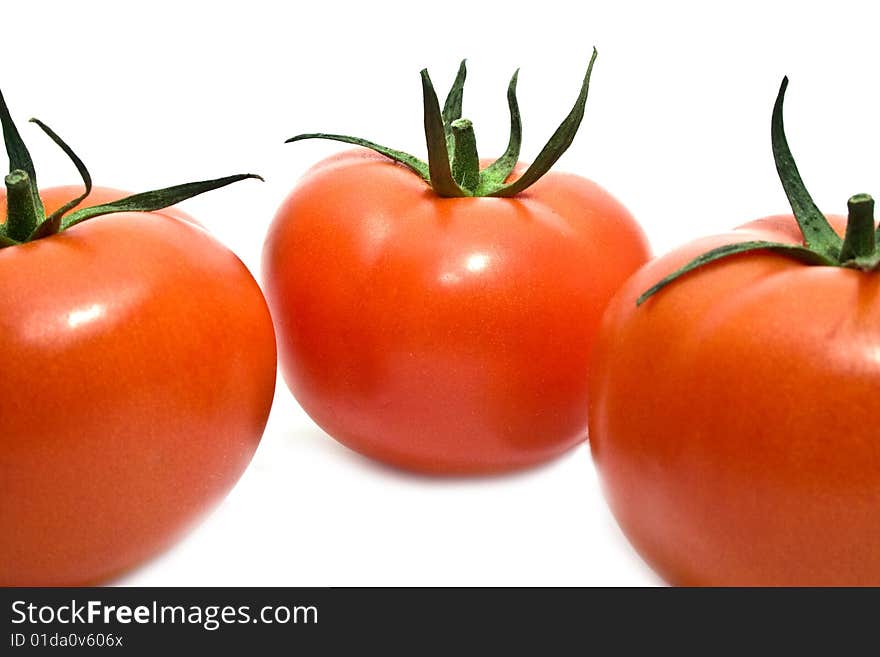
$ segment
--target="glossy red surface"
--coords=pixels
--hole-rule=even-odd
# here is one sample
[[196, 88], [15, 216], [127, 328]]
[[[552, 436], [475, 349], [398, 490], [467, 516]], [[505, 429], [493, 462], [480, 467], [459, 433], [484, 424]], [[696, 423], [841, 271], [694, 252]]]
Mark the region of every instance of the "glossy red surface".
[[570, 174], [550, 173], [518, 198], [439, 198], [410, 171], [366, 150], [354, 150], [327, 159], [310, 170], [278, 210], [264, 248], [263, 282], [277, 328], [282, 371], [290, 388], [307, 413], [332, 436], [357, 451], [396, 466], [433, 473], [493, 472], [518, 468], [552, 458], [586, 438], [589, 355], [602, 310], [618, 286], [649, 257], [645, 238], [627, 210], [595, 183]]
[[[269, 313], [257, 284], [237, 257], [177, 210], [160, 213], [132, 213], [95, 218], [55, 236], [0, 250], [0, 361], [2, 368], [0, 431], [0, 585], [73, 585], [98, 583], [135, 566], [164, 549], [228, 492], [246, 467], [260, 439], [272, 400], [275, 381], [275, 343]], [[78, 188], [58, 188], [42, 192], [49, 212], [79, 192]], [[122, 192], [98, 189], [90, 200], [92, 204], [118, 197]]]
[[[733, 233], [695, 241], [640, 269], [613, 299], [603, 321], [592, 376], [590, 434], [592, 452], [612, 511], [637, 550], [669, 583], [689, 585], [880, 585], [880, 452], [875, 419], [880, 411], [880, 281], [876, 274], [833, 267], [811, 267], [766, 251], [734, 256], [685, 275], [637, 308], [634, 300], [657, 281], [700, 254], [722, 244], [751, 239], [801, 242], [793, 217], [774, 217], [746, 225]], [[842, 234], [844, 218], [832, 217], [832, 224]]]

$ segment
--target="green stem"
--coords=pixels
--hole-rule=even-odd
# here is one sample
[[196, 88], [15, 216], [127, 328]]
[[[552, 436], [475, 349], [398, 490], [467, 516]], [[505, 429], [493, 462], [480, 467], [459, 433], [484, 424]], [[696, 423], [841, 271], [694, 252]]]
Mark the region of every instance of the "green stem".
[[873, 256], [876, 247], [874, 219], [873, 215], [874, 201], [869, 194], [858, 194], [851, 197], [848, 201], [848, 219], [844, 241], [841, 249], [840, 260], [843, 262]]
[[480, 182], [480, 166], [475, 134], [472, 122], [467, 119], [457, 119], [451, 123], [451, 127], [453, 139], [453, 147], [452, 174], [454, 179], [462, 188], [473, 194]]
[[7, 235], [18, 242], [26, 240], [38, 223], [42, 219], [34, 201], [34, 194], [32, 190], [31, 178], [24, 170], [15, 169], [5, 177], [5, 183], [7, 190], [7, 216], [6, 221]]
[[456, 77], [450, 90], [446, 98], [442, 112], [442, 118], [446, 137], [448, 157], [452, 158], [454, 154], [454, 148], [453, 135], [451, 126], [452, 122], [460, 118], [462, 114], [463, 94], [463, 88], [466, 78], [467, 73], [466, 66], [466, 60], [462, 60], [459, 67]]

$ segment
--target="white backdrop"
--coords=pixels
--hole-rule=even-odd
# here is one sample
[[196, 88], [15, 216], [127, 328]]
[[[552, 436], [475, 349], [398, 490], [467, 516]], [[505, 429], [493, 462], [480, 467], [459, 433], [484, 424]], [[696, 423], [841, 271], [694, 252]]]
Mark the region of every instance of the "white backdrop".
[[[267, 183], [245, 182], [183, 204], [257, 273], [262, 238], [277, 205], [307, 166], [344, 146], [316, 141], [284, 146], [283, 139], [304, 131], [343, 132], [423, 155], [419, 70], [427, 65], [442, 96], [463, 56], [469, 60], [464, 114], [475, 122], [482, 155], [501, 154], [507, 139], [506, 85], [513, 69], [520, 65], [519, 95], [524, 121], [523, 158], [534, 156], [573, 103], [593, 43], [599, 48], [584, 124], [571, 149], [556, 166], [598, 180], [628, 206], [645, 228], [657, 253], [686, 240], [788, 208], [771, 160], [769, 114], [783, 73], [792, 78], [786, 102], [786, 132], [804, 178], [818, 204], [828, 212], [844, 212], [847, 196], [862, 191], [880, 194], [877, 13], [871, 3], [703, 2], [340, 2], [290, 3], [256, 0], [245, 2], [42, 2], [5, 3], [0, 18], [4, 56], [0, 85], [34, 155], [43, 186], [77, 181], [74, 169], [26, 118], [37, 116], [55, 128], [83, 156], [98, 184], [136, 191], [244, 171], [262, 173]], [[270, 423], [252, 466], [224, 504], [174, 550], [119, 582], [132, 585], [646, 585], [660, 583], [628, 546], [605, 507], [585, 444], [549, 465], [511, 476], [450, 481], [407, 475], [372, 463], [336, 443], [311, 423], [280, 381]]]

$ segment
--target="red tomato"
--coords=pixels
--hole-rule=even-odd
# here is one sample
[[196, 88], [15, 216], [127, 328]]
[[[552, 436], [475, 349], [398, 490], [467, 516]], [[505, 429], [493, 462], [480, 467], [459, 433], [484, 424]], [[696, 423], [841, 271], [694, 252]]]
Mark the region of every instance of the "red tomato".
[[[57, 186], [41, 192], [46, 214], [50, 214], [61, 207], [68, 201], [80, 195], [83, 190], [81, 185]], [[94, 186], [89, 192], [87, 205], [99, 205], [119, 200], [130, 195], [132, 193], [113, 188]], [[176, 207], [169, 207], [153, 213], [183, 220], [197, 226], [203, 226], [200, 222], [190, 215]], [[0, 223], [4, 222], [7, 210], [6, 205], [6, 190], [0, 186]]]
[[[3, 397], [0, 430], [0, 585], [82, 585], [102, 582], [137, 565], [165, 548], [229, 491], [251, 459], [267, 420], [275, 383], [275, 347], [272, 324], [261, 291], [242, 263], [183, 212], [165, 210], [154, 213], [125, 213], [95, 218], [50, 237], [0, 250], [0, 360], [3, 364]], [[80, 188], [56, 188], [41, 193], [49, 213], [80, 192]], [[122, 197], [116, 190], [96, 189], [88, 200], [94, 204]]]
[[589, 356], [602, 309], [620, 284], [649, 257], [645, 238], [628, 211], [597, 184], [574, 175], [550, 172], [526, 191], [512, 198], [477, 197], [441, 198], [409, 170], [367, 150], [353, 150], [328, 159], [309, 171], [276, 213], [264, 250], [263, 279], [278, 333], [282, 371], [291, 390], [308, 414], [329, 434], [358, 452], [400, 467], [434, 473], [481, 473], [514, 469], [550, 459], [583, 440], [586, 434]]
[[[876, 427], [880, 396], [880, 279], [874, 274], [843, 267], [807, 266], [783, 255], [760, 251], [732, 256], [688, 273], [637, 308], [636, 299], [652, 285], [697, 256], [723, 244], [756, 239], [800, 245], [803, 241], [793, 217], [775, 217], [749, 224], [731, 234], [699, 240], [647, 265], [631, 278], [612, 301], [603, 320], [592, 371], [590, 437], [593, 455], [613, 513], [638, 552], [670, 583], [690, 585], [880, 585], [880, 451]], [[837, 233], [843, 235], [843, 217], [828, 217]]]

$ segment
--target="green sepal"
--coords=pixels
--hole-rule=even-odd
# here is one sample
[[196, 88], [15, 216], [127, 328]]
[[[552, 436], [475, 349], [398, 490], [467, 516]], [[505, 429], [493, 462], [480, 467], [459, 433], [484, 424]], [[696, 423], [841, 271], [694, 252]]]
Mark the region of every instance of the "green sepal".
[[428, 154], [429, 175], [432, 188], [440, 197], [462, 197], [467, 195], [454, 180], [452, 173], [449, 155], [446, 145], [446, 129], [436, 93], [427, 70], [423, 68], [421, 75], [423, 92], [424, 124]]
[[61, 227], [61, 219], [65, 214], [81, 204], [88, 196], [92, 189], [92, 179], [86, 166], [71, 148], [48, 126], [38, 119], [29, 119], [43, 130], [62, 150], [74, 164], [82, 179], [84, 186], [84, 192], [59, 208], [34, 228], [27, 241], [47, 237], [58, 232]]
[[491, 191], [503, 186], [518, 162], [521, 148], [522, 134], [522, 122], [516, 94], [519, 68], [514, 73], [508, 86], [507, 96], [510, 118], [510, 134], [507, 148], [502, 155], [480, 173], [480, 183], [475, 194], [479, 196], [485, 196]]
[[699, 256], [674, 272], [668, 275], [647, 290], [635, 301], [639, 306], [650, 297], [687, 273], [716, 261], [738, 254], [757, 251], [769, 251], [782, 254], [810, 265], [836, 265], [835, 261], [804, 246], [757, 240], [724, 245], [711, 250]]
[[[429, 184], [437, 195], [443, 197], [493, 196], [510, 197], [525, 190], [547, 172], [571, 144], [583, 118], [590, 77], [598, 52], [594, 49], [578, 97], [573, 108], [531, 165], [520, 178], [508, 185], [506, 181], [516, 166], [519, 158], [522, 138], [522, 122], [516, 94], [518, 70], [513, 75], [508, 86], [507, 96], [510, 115], [510, 134], [507, 148], [501, 156], [481, 172], [477, 163], [478, 179], [475, 184], [469, 154], [476, 152], [475, 143], [457, 147], [454, 123], [462, 118], [463, 90], [467, 74], [466, 59], [461, 61], [457, 74], [441, 110], [436, 92], [426, 69], [421, 71], [423, 93], [425, 138], [428, 152], [427, 163], [407, 153], [391, 149], [366, 140], [345, 135], [322, 133], [307, 133], [288, 139], [285, 143], [314, 138], [329, 139], [369, 148], [406, 166]], [[466, 131], [458, 133], [471, 140], [472, 134]], [[461, 160], [462, 154], [466, 154], [467, 166]]]
[[148, 212], [160, 210], [197, 195], [248, 178], [263, 179], [254, 174], [243, 174], [210, 180], [184, 184], [134, 195], [106, 204], [74, 210], [92, 191], [92, 179], [86, 166], [70, 147], [47, 125], [36, 119], [32, 119], [71, 160], [79, 172], [84, 184], [84, 193], [65, 204], [47, 218], [36, 184], [33, 161], [11, 117], [4, 99], [0, 92], [0, 121], [11, 170], [5, 178], [7, 215], [4, 223], [0, 224], [0, 248], [10, 247], [49, 236], [97, 216], [121, 212]]
[[112, 202], [81, 209], [71, 213], [62, 219], [62, 231], [82, 222], [103, 215], [125, 212], [149, 212], [161, 210], [198, 195], [246, 179], [257, 179], [263, 181], [262, 177], [255, 174], [240, 174], [217, 179], [187, 183], [137, 194]]
[[583, 119], [592, 69], [597, 56], [597, 50], [594, 48], [579, 94], [572, 109], [551, 137], [543, 149], [521, 177], [511, 183], [489, 193], [488, 196], [509, 197], [520, 193], [536, 182], [545, 175], [572, 143]]
[[784, 76], [775, 101], [771, 118], [771, 139], [773, 156], [778, 174], [803, 238], [803, 246], [762, 241], [751, 241], [722, 246], [703, 254], [675, 272], [667, 276], [643, 293], [637, 300], [638, 305], [683, 275], [716, 260], [736, 254], [759, 250], [773, 251], [809, 265], [843, 267], [872, 271], [880, 267], [880, 254], [877, 247], [880, 242], [880, 227], [875, 232], [873, 216], [873, 199], [865, 194], [855, 195], [848, 200], [849, 214], [845, 239], [842, 240], [819, 209], [806, 189], [790, 150], [784, 130], [783, 107], [788, 78]]
[[445, 100], [442, 112], [442, 118], [445, 131], [448, 158], [452, 161], [454, 154], [454, 140], [452, 130], [452, 123], [462, 117], [463, 93], [463, 89], [466, 79], [467, 72], [466, 67], [466, 60], [462, 60], [452, 85]]
[[34, 206], [37, 211], [38, 221], [44, 217], [45, 213], [38, 189], [36, 173], [33, 161], [29, 152], [21, 137], [19, 132], [12, 119], [4, 98], [0, 91], [0, 126], [2, 130], [6, 149], [9, 161], [9, 172], [20, 170], [26, 172], [29, 177]]
[[366, 147], [403, 165], [411, 170], [428, 183], [430, 179], [428, 164], [418, 158], [401, 151], [394, 150], [364, 139], [343, 135], [323, 133], [305, 133], [286, 139], [285, 144], [310, 139], [320, 139], [331, 140]]
[[777, 172], [803, 236], [805, 245], [835, 260], [840, 255], [841, 240], [817, 206], [806, 189], [790, 150], [784, 130], [783, 111], [784, 98], [788, 83], [788, 78], [784, 76], [774, 106], [771, 121], [771, 142]]

